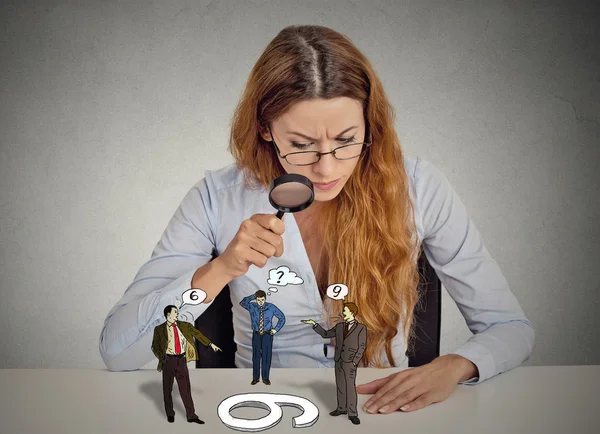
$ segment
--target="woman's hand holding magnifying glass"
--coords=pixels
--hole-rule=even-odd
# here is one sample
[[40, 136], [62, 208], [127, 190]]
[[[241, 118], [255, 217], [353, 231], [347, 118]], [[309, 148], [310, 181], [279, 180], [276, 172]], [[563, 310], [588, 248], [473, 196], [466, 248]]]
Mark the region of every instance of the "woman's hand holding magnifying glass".
[[280, 257], [284, 251], [284, 247], [282, 235], [285, 230], [285, 225], [282, 219], [277, 218], [274, 214], [256, 214], [242, 222], [236, 235], [222, 254], [215, 258], [232, 280], [247, 273], [248, 269], [252, 264], [262, 269], [266, 264], [268, 259], [273, 256]]
[[251, 264], [263, 269], [270, 257], [274, 256], [279, 257], [283, 254], [283, 240], [281, 236], [285, 230], [283, 219], [286, 212], [298, 212], [307, 208], [311, 205], [314, 199], [314, 192], [312, 182], [305, 176], [298, 174], [284, 174], [274, 179], [269, 188], [269, 202], [279, 211], [276, 215], [270, 214], [255, 214], [242, 222], [236, 235], [223, 253], [214, 260], [228, 277], [229, 281], [246, 274]]

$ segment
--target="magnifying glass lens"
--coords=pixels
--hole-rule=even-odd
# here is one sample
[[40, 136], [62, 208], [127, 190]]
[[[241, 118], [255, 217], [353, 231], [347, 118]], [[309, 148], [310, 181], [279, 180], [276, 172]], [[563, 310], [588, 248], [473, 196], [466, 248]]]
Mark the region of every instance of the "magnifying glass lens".
[[274, 188], [271, 194], [272, 199], [280, 206], [288, 208], [295, 208], [304, 204], [310, 200], [313, 194], [310, 188], [306, 185], [292, 182], [287, 182], [289, 183], [282, 184]]
[[311, 205], [314, 199], [314, 190], [312, 182], [305, 176], [298, 174], [284, 174], [272, 181], [269, 190], [269, 200], [272, 206], [278, 210], [277, 217], [281, 218], [285, 212], [289, 212], [293, 213], [301, 211]]

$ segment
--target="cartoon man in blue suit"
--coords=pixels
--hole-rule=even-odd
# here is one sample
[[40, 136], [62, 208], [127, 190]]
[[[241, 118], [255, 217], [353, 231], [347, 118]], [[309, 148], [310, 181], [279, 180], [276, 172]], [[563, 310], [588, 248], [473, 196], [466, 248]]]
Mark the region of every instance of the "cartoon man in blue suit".
[[[253, 379], [250, 385], [254, 385], [258, 383], [262, 365], [262, 378], [264, 384], [270, 385], [269, 375], [271, 363], [273, 335], [279, 331], [285, 323], [285, 316], [275, 305], [266, 301], [266, 293], [260, 290], [255, 293], [244, 298], [239, 304], [250, 312], [251, 320], [251, 324], [253, 332], [252, 340], [253, 354]], [[273, 329], [273, 317], [277, 318], [277, 324]]]

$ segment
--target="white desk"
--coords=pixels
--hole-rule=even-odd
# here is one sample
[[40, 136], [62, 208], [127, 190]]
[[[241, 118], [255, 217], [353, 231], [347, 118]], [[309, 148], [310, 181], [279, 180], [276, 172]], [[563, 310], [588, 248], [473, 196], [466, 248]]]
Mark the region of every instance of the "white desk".
[[[154, 369], [117, 373], [99, 370], [31, 370], [9, 369], [0, 370], [0, 432], [33, 434], [106, 433], [116, 434], [153, 433], [241, 433], [224, 425], [217, 413], [218, 404], [227, 397], [238, 394], [263, 392], [289, 394], [306, 398], [319, 408], [319, 417], [314, 425], [303, 428], [292, 428], [292, 417], [300, 415], [301, 411], [293, 407], [283, 406], [283, 419], [276, 425], [262, 433], [317, 433], [362, 432], [382, 434], [391, 433], [533, 434], [600, 433], [600, 366], [559, 366], [555, 367], [520, 367], [475, 386], [459, 386], [447, 400], [410, 413], [397, 412], [389, 415], [370, 415], [361, 410], [369, 395], [358, 395], [360, 425], [353, 425], [346, 416], [331, 417], [328, 413], [336, 407], [336, 393], [333, 369], [271, 369], [272, 386], [261, 383], [251, 387], [251, 369], [207, 370], [190, 368], [192, 395], [198, 416], [207, 423], [203, 425], [188, 423], [176, 384], [172, 390], [176, 415], [174, 423], [167, 423], [163, 404], [161, 374]], [[257, 419], [267, 415], [267, 410], [247, 407], [233, 410], [230, 415], [238, 418]], [[357, 385], [397, 371], [359, 368]]]

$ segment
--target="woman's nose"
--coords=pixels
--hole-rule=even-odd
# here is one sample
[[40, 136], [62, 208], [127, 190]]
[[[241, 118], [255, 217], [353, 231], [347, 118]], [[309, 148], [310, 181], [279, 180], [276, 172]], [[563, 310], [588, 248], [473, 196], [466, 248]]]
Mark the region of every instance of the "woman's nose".
[[315, 164], [315, 168], [319, 173], [328, 174], [332, 172], [337, 162], [333, 154], [328, 154], [324, 155], [321, 155], [320, 160]]

